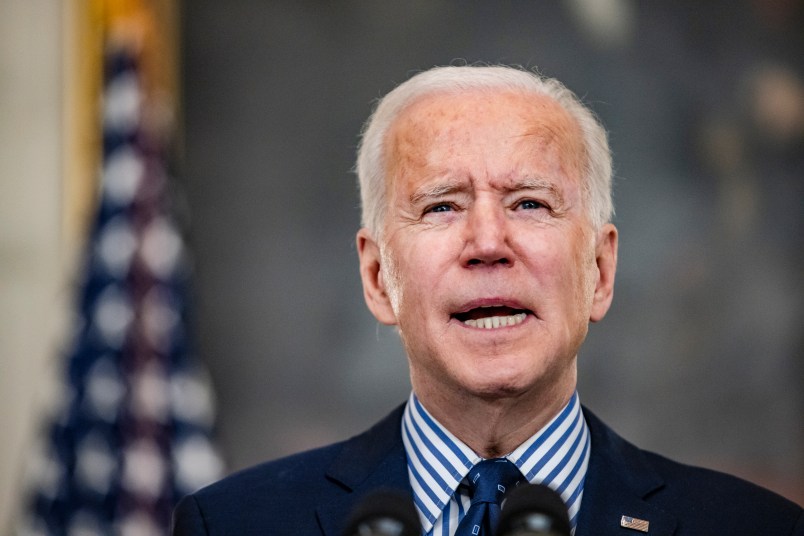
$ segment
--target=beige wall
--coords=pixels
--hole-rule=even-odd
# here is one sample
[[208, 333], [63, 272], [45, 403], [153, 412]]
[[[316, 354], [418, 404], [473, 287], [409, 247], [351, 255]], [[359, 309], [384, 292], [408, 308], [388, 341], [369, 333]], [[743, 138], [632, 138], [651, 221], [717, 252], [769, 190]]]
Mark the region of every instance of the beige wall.
[[[0, 535], [9, 531], [24, 494], [26, 466], [30, 466], [31, 452], [56, 398], [69, 332], [69, 318], [74, 302], [75, 276], [89, 219], [94, 211], [99, 153], [98, 111], [95, 98], [100, 93], [103, 31], [111, 18], [127, 14], [133, 3], [85, 0], [0, 0]], [[150, 74], [173, 95], [177, 86], [175, 65], [178, 3], [172, 0], [151, 5], [157, 13], [148, 29], [156, 32], [159, 61]]]
[[21, 496], [22, 470], [38, 419], [35, 414], [50, 389], [56, 360], [63, 338], [59, 335], [64, 324], [65, 305], [70, 299], [66, 277], [66, 251], [62, 235], [62, 67], [62, 4], [54, 0], [0, 0], [0, 157], [0, 437], [0, 531], [4, 532]]

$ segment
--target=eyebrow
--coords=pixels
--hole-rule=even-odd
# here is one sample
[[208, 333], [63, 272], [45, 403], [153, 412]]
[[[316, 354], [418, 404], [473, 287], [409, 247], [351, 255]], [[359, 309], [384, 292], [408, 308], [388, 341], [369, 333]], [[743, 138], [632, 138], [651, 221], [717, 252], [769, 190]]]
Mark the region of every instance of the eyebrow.
[[433, 199], [449, 194], [456, 193], [462, 193], [467, 192], [470, 188], [465, 184], [455, 181], [444, 182], [432, 185], [427, 185], [419, 188], [410, 195], [410, 202], [413, 204], [418, 204], [424, 200]]
[[554, 183], [540, 177], [528, 177], [515, 181], [514, 186], [505, 188], [509, 192], [514, 192], [522, 190], [533, 190], [544, 191], [551, 195], [559, 205], [563, 206], [564, 202], [564, 197], [560, 190], [556, 187]]
[[[471, 185], [468, 185], [462, 181], [448, 181], [446, 182], [423, 186], [419, 188], [411, 194], [410, 199], [411, 204], [418, 204], [425, 200], [436, 199], [442, 196], [455, 193], [464, 193], [471, 190]], [[531, 176], [516, 180], [512, 185], [503, 187], [502, 190], [506, 193], [516, 192], [524, 190], [533, 190], [547, 192], [556, 202], [558, 206], [564, 206], [564, 197], [559, 189], [551, 182], [540, 177], [535, 177]]]

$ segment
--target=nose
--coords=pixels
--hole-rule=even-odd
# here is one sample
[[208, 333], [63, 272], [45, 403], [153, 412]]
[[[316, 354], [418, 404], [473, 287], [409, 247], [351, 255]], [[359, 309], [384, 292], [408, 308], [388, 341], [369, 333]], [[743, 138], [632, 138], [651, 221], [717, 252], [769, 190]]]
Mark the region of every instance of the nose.
[[466, 267], [479, 266], [507, 266], [512, 264], [513, 257], [509, 242], [510, 238], [507, 219], [503, 207], [478, 203], [469, 210], [465, 221], [464, 240], [464, 245], [461, 257], [461, 264]]

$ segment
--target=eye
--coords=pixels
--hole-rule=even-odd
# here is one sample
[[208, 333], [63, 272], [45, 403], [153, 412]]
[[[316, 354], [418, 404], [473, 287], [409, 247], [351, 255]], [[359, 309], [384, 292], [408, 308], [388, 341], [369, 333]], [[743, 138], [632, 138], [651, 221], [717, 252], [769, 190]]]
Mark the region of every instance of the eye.
[[521, 209], [528, 210], [534, 210], [547, 207], [546, 205], [540, 202], [531, 199], [527, 199], [518, 203], [517, 207]]
[[451, 205], [444, 203], [440, 203], [427, 208], [425, 213], [429, 213], [448, 212], [453, 210], [453, 207]]

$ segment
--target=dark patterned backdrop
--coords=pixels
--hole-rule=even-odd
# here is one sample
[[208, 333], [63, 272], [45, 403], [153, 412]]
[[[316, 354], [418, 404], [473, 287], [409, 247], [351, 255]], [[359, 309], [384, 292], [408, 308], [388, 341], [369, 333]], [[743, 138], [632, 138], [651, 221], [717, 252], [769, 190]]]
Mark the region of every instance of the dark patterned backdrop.
[[403, 400], [409, 389], [405, 359], [393, 331], [377, 324], [363, 305], [353, 240], [359, 219], [353, 161], [358, 132], [375, 99], [416, 70], [459, 60], [518, 63], [561, 79], [590, 103], [609, 128], [616, 166], [616, 222], [621, 231], [620, 266], [613, 308], [603, 323], [594, 326], [580, 356], [580, 398], [630, 440], [681, 460], [730, 470], [804, 501], [804, 340], [801, 320], [804, 307], [802, 196], [804, 192], [804, 10], [800, 1], [734, 1], [641, 3], [636, 1], [480, 2], [421, 0], [409, 2], [192, 0], [184, 5], [185, 160], [180, 174], [187, 196], [196, 269], [197, 326], [201, 356], [210, 368], [218, 394], [220, 444], [233, 469], [354, 434]]

